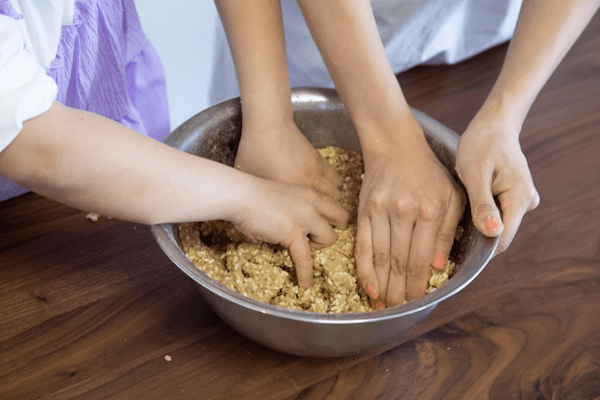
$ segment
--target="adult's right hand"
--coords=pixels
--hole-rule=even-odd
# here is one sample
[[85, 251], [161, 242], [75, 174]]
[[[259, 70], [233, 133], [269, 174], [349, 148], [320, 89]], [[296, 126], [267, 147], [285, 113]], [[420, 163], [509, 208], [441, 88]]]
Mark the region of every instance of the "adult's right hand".
[[[442, 269], [448, 258], [454, 239], [456, 230], [466, 203], [466, 196], [449, 172], [439, 161], [427, 143], [419, 124], [412, 117], [404, 127], [404, 135], [396, 134], [397, 140], [368, 147], [363, 146], [365, 173], [359, 201], [356, 259], [359, 279], [373, 300], [376, 308], [401, 304], [424, 295], [428, 282], [430, 266]], [[393, 138], [391, 134], [382, 137]]]

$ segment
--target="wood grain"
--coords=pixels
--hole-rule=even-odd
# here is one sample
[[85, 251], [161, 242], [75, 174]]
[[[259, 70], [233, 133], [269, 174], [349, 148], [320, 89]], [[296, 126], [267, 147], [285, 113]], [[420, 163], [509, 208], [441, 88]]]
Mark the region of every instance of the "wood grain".
[[[527, 215], [510, 249], [494, 259], [471, 285], [436, 308], [423, 322], [394, 343], [367, 354], [337, 359], [314, 359], [294, 357], [268, 350], [240, 336], [215, 316], [188, 278], [172, 265], [156, 244], [147, 227], [104, 218], [93, 224], [82, 213], [31, 193], [0, 204], [0, 399], [480, 399], [600, 399], [600, 26], [600, 18], [597, 14], [538, 97], [525, 123], [521, 141], [541, 197], [540, 207]], [[459, 132], [464, 130], [489, 91], [499, 72], [507, 45], [502, 45], [455, 66], [418, 67], [398, 76], [409, 103]]]

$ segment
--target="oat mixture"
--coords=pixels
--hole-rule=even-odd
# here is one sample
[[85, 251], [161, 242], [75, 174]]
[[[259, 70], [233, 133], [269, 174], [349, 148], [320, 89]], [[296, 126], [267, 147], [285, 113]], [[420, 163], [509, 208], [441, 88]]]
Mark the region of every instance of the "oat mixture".
[[[219, 221], [179, 224], [179, 233], [183, 249], [193, 263], [215, 280], [244, 295], [261, 301], [291, 309], [322, 313], [338, 313], [363, 312], [373, 310], [366, 292], [358, 283], [354, 254], [358, 200], [363, 174], [362, 158], [359, 153], [334, 146], [317, 150], [338, 172], [344, 179], [341, 204], [350, 214], [348, 228], [344, 230], [334, 229], [339, 238], [332, 246], [319, 250], [312, 249], [314, 278], [312, 287], [304, 291], [298, 286], [293, 262], [286, 247], [260, 242], [251, 242], [229, 222]], [[454, 263], [448, 260], [443, 271], [430, 268], [430, 277], [427, 292], [434, 290], [448, 280], [454, 273]]]

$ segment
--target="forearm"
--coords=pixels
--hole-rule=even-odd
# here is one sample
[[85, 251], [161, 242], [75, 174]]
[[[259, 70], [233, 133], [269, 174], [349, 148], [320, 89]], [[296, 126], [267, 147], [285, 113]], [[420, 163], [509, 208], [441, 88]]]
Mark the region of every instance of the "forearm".
[[239, 206], [238, 201], [245, 196], [250, 180], [255, 179], [223, 165], [178, 151], [106, 118], [86, 112], [65, 107], [55, 102], [49, 111], [24, 123], [24, 128], [14, 141], [0, 153], [0, 174], [30, 189], [55, 200], [77, 208], [120, 219], [149, 224], [165, 222], [223, 219], [231, 220]]
[[511, 131], [517, 134], [533, 102], [544, 85], [588, 23], [600, 5], [600, 0], [524, 0], [515, 33], [510, 43], [507, 55], [499, 77], [477, 117], [485, 119], [492, 118], [508, 121], [513, 124]]
[[312, 35], [321, 53], [338, 92], [344, 103], [358, 131], [364, 151], [374, 144], [398, 139], [414, 132], [400, 129], [408, 120], [412, 120], [412, 115], [388, 60], [377, 29], [370, 2], [366, 0], [334, 0], [324, 1], [298, 0], [299, 4]]
[[225, 29], [235, 65], [242, 101], [245, 129], [249, 126], [278, 126], [285, 120], [292, 121], [291, 96], [287, 64], [280, 0], [243, 1], [235, 0], [215, 0], [222, 21]]

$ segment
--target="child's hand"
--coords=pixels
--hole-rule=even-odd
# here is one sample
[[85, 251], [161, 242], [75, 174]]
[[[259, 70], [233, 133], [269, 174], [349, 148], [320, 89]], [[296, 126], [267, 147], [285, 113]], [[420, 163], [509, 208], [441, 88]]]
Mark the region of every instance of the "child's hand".
[[438, 160], [424, 138], [421, 127], [412, 119], [405, 127], [412, 130], [402, 137], [413, 138], [401, 143], [381, 143], [363, 153], [365, 164], [365, 174], [360, 196], [356, 256], [357, 267], [360, 280], [378, 308], [396, 305], [423, 296], [427, 287], [430, 266], [443, 268], [452, 247], [456, 230], [466, 203], [466, 196], [449, 172]]
[[232, 222], [243, 233], [249, 237], [272, 243], [276, 243], [288, 247], [296, 268], [299, 286], [307, 289], [312, 283], [312, 260], [310, 252], [310, 246], [321, 248], [332, 244], [338, 239], [331, 226], [332, 225], [345, 228], [348, 218], [348, 214], [337, 202], [326, 196], [322, 196], [313, 189], [303, 186], [253, 178], [257, 183], [256, 190], [248, 195], [244, 208]]
[[253, 175], [266, 179], [309, 186], [336, 199], [340, 198], [341, 177], [318, 156], [314, 148], [298, 129], [293, 121], [290, 83], [288, 73], [281, 6], [279, 1], [242, 2], [235, 0], [218, 0], [216, 4], [225, 28], [234, 61], [241, 95], [243, 119], [242, 135], [235, 162], [235, 167]]
[[342, 182], [341, 176], [317, 154], [316, 150], [299, 130], [291, 120], [283, 127], [258, 130], [245, 130], [242, 135], [235, 162], [235, 167], [243, 171], [262, 178], [284, 182], [309, 186], [335, 199], [339, 199], [341, 195], [339, 188]]
[[[516, 129], [507, 127], [500, 121], [492, 122], [489, 118], [471, 123], [459, 141], [456, 164], [456, 169], [460, 178], [468, 192], [474, 224], [481, 233], [487, 236], [502, 235], [496, 253], [506, 250], [514, 237], [525, 213], [537, 207], [539, 203], [539, 195], [534, 185], [527, 161], [520, 147]], [[494, 196], [497, 196], [502, 212], [502, 217], [494, 201]]]

